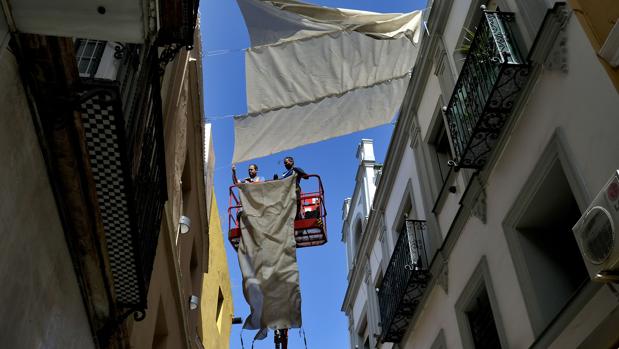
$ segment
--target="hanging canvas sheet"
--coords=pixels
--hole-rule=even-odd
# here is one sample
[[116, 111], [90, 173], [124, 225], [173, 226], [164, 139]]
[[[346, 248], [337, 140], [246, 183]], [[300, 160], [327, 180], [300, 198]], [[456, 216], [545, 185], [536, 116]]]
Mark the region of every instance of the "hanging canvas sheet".
[[261, 329], [255, 337], [260, 340], [266, 335], [266, 328], [276, 329], [301, 328], [301, 302], [294, 230], [294, 221], [297, 207], [296, 198], [296, 174], [285, 179], [273, 181], [243, 184], [238, 184], [243, 210], [241, 214], [241, 238], [238, 250], [239, 265], [243, 276], [243, 292], [251, 311], [244, 324], [244, 329]]
[[235, 147], [233, 162], [240, 162], [380, 125], [390, 122], [400, 107], [410, 79], [410, 73], [416, 58], [420, 33], [421, 11], [402, 14], [383, 14], [361, 11], [321, 7], [292, 0], [265, 1], [261, 0], [237, 0], [248, 28], [252, 47], [246, 51], [246, 82], [248, 113], [235, 118]]

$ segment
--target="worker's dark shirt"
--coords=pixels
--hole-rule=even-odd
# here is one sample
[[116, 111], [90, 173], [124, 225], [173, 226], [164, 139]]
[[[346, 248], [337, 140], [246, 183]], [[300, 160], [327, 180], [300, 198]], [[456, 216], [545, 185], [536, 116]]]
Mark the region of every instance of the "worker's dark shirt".
[[307, 173], [302, 169], [297, 167], [292, 167], [292, 168], [288, 170], [284, 173], [282, 175], [282, 179], [291, 176], [295, 171], [297, 174], [297, 183], [299, 182], [301, 178], [305, 178], [307, 177]]

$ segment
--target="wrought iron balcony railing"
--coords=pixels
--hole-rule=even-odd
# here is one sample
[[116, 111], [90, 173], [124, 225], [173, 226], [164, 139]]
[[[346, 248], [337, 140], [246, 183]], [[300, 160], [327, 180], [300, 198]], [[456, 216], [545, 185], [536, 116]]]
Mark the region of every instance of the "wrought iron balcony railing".
[[84, 92], [80, 95], [79, 108], [90, 165], [94, 180], [98, 207], [105, 234], [116, 300], [120, 306], [142, 311], [146, 306], [146, 296], [153, 266], [164, 203], [167, 198], [163, 137], [162, 112], [156, 50], [154, 47], [149, 55], [143, 54], [142, 62], [135, 63], [131, 60], [141, 56], [135, 52], [128, 59], [128, 65], [118, 71], [118, 80], [98, 79], [83, 79]]
[[407, 220], [403, 230], [400, 234], [390, 260], [389, 265], [383, 279], [378, 295], [381, 319], [382, 331], [380, 341], [385, 342], [399, 343], [402, 338], [425, 290], [429, 278], [428, 269], [428, 259], [424, 239], [427, 225], [425, 221], [413, 220]]
[[449, 103], [445, 110], [448, 125], [455, 152], [457, 167], [481, 169], [485, 164], [512, 112], [517, 100], [529, 77], [529, 65], [523, 61], [517, 48], [512, 28], [514, 17], [513, 13], [484, 11]]

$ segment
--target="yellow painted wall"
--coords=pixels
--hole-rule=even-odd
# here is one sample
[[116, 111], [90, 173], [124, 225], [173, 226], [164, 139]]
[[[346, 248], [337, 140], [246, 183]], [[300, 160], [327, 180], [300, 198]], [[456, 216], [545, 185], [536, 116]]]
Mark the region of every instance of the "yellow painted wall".
[[[619, 18], [619, 1], [615, 0], [570, 0], [569, 2], [589, 39], [595, 52], [598, 52], [606, 40], [611, 29]], [[600, 58], [601, 63], [608, 74], [616, 89], [619, 91], [619, 67], [615, 68], [611, 67], [604, 59]]]
[[[202, 333], [201, 337], [205, 349], [225, 349], [229, 348], [229, 340], [231, 328], [231, 322], [233, 314], [233, 309], [230, 279], [227, 260], [224, 245], [224, 237], [218, 210], [216, 198], [213, 191], [212, 197], [209, 228], [209, 247], [208, 272], [204, 274], [201, 299]], [[222, 303], [219, 317], [217, 316], [218, 308], [218, 303]], [[221, 291], [222, 301], [219, 301]]]

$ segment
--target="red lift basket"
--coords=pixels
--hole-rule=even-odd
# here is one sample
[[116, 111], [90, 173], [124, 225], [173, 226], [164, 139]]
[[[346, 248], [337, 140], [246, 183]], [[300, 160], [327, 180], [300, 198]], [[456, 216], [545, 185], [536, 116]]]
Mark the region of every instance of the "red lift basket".
[[[320, 176], [311, 174], [306, 180], [301, 180], [300, 212], [294, 222], [294, 229], [296, 244], [297, 248], [309, 247], [322, 245], [327, 242], [326, 211], [324, 203], [324, 190]], [[228, 239], [234, 248], [237, 249], [240, 241], [241, 233], [239, 225], [239, 219], [242, 208], [237, 185], [232, 185], [229, 189], [228, 225], [229, 227]], [[313, 185], [314, 191], [303, 191], [303, 187], [309, 187]]]

